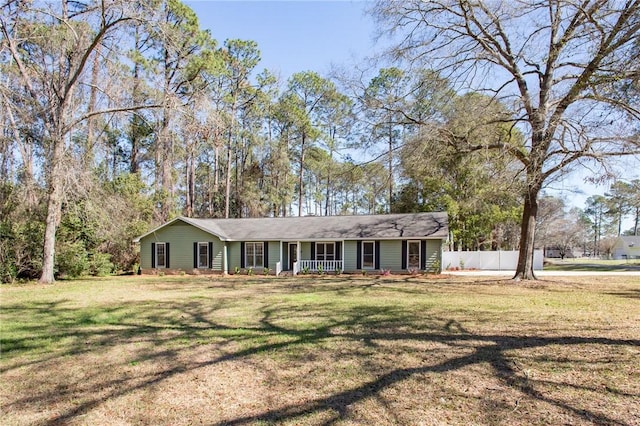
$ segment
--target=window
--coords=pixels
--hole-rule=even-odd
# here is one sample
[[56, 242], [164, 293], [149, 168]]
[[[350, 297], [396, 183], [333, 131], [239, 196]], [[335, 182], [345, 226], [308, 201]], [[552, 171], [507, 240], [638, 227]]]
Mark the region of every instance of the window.
[[411, 269], [420, 269], [420, 241], [408, 241], [407, 250], [407, 267]]
[[320, 261], [329, 260], [335, 260], [335, 243], [316, 243], [316, 260], [322, 260]]
[[160, 243], [155, 243], [156, 255], [155, 253], [156, 263], [156, 268], [165, 268], [166, 266], [166, 246], [164, 242], [158, 242]]
[[209, 244], [206, 242], [199, 242], [198, 245], [198, 268], [209, 268]]
[[372, 241], [364, 241], [362, 244], [362, 269], [373, 269], [375, 266], [375, 243]]
[[264, 266], [264, 242], [246, 242], [245, 245], [245, 267], [250, 268], [260, 268]]

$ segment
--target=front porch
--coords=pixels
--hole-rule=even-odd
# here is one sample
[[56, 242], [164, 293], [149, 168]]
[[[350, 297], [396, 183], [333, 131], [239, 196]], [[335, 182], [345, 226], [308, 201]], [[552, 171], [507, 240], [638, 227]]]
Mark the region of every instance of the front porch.
[[284, 241], [280, 243], [280, 257], [281, 261], [276, 267], [276, 273], [285, 272], [289, 272], [293, 275], [304, 273], [332, 273], [345, 271], [345, 264], [342, 254], [343, 241]]
[[318, 272], [318, 273], [327, 272], [342, 272], [344, 269], [342, 260], [302, 260], [293, 263], [293, 274], [296, 275], [299, 273]]

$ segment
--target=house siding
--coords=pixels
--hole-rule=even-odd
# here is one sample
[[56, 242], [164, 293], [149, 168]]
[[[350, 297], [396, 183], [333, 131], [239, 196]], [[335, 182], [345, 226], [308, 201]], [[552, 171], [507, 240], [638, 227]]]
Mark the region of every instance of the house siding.
[[380, 257], [380, 268], [382, 269], [394, 271], [402, 271], [402, 245], [400, 240], [395, 240], [391, 241], [381, 241], [380, 246], [380, 253], [378, 254]]
[[302, 242], [301, 245], [301, 259], [298, 260], [313, 260], [311, 257], [311, 244], [313, 243], [307, 242]]
[[[216, 272], [221, 272], [225, 270], [223, 263], [226, 243], [227, 251], [228, 272], [234, 273], [235, 268], [244, 269], [241, 264], [241, 248], [244, 243], [238, 241], [228, 242], [221, 241], [218, 237], [181, 220], [177, 220], [157, 230], [150, 234], [140, 238], [141, 262], [141, 268], [148, 271], [152, 270], [151, 247], [153, 243], [166, 242], [170, 244], [169, 265], [171, 270], [181, 270], [196, 273], [203, 270], [194, 270], [194, 242], [209, 242], [212, 249], [210, 257], [212, 261], [211, 269]], [[378, 248], [376, 252], [376, 266], [373, 270], [387, 269], [393, 272], [406, 272], [407, 268], [403, 268], [403, 239], [387, 240], [366, 239], [362, 241], [375, 241]], [[421, 239], [421, 262], [427, 271], [441, 270], [442, 260], [442, 239]], [[268, 241], [266, 248], [268, 252], [268, 268], [275, 273], [277, 263], [282, 260], [282, 267], [286, 270], [288, 266], [288, 243], [277, 241]], [[358, 246], [358, 240], [342, 240], [340, 250], [343, 261], [343, 271], [348, 272], [357, 272]], [[312, 241], [300, 242], [300, 260], [307, 260], [312, 259]], [[246, 241], [256, 242], [260, 239]]]
[[228, 242], [228, 252], [229, 272], [234, 272], [236, 268], [240, 269], [242, 268], [241, 263], [241, 246], [240, 242]]
[[355, 271], [357, 268], [356, 264], [357, 262], [357, 245], [356, 241], [344, 241], [343, 246], [343, 254], [344, 264], [343, 262], [344, 271]]
[[[241, 266], [241, 242], [233, 241], [235, 242], [228, 242], [229, 272], [234, 272], [236, 267], [240, 269], [246, 269]], [[268, 265], [265, 265], [274, 273], [276, 269], [276, 265], [280, 260], [280, 241], [270, 241], [265, 243], [267, 243], [268, 261]], [[261, 242], [258, 240], [251, 240], [251, 242]]]
[[[442, 244], [441, 240], [426, 240], [426, 270], [432, 272], [438, 272], [438, 273], [442, 271]], [[439, 267], [434, 271], [435, 266]]]
[[149, 235], [141, 239], [140, 244], [141, 269], [152, 269], [151, 260], [151, 244], [158, 242], [166, 242], [170, 243], [171, 251], [170, 249], [169, 263], [170, 269], [185, 270], [193, 270], [194, 261], [193, 256], [193, 242], [212, 242], [213, 246], [212, 257], [213, 269], [221, 272], [222, 258], [224, 243], [214, 236], [197, 228], [183, 222], [178, 221]]
[[276, 264], [280, 261], [280, 241], [270, 241], [268, 244], [268, 268], [275, 273], [276, 268]]

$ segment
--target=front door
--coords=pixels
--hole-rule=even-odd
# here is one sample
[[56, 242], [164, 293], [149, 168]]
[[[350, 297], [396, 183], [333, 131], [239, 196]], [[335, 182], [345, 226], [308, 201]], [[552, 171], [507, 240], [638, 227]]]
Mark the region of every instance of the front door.
[[297, 244], [295, 243], [289, 243], [289, 263], [288, 268], [289, 270], [293, 270], [293, 266], [294, 262], [297, 262]]

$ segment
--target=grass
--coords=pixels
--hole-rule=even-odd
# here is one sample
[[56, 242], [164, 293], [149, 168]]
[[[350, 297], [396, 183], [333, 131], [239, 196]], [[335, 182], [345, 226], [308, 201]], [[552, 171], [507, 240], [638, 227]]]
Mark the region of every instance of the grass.
[[257, 424], [390, 424], [461, 425], [598, 424], [631, 425], [640, 423], [640, 277], [562, 278], [517, 285], [508, 280], [471, 278], [345, 277], [286, 278], [260, 277], [137, 277], [60, 282], [52, 286], [32, 284], [0, 287], [1, 312], [0, 407], [5, 425], [104, 424]]
[[611, 260], [605, 259], [577, 258], [579, 259], [569, 258], [564, 260], [558, 259], [545, 259], [544, 270], [553, 271], [585, 271], [596, 272], [619, 271], [636, 271], [640, 272], [640, 259]]

